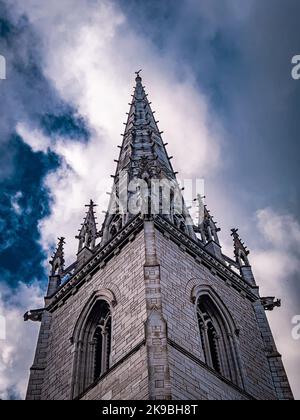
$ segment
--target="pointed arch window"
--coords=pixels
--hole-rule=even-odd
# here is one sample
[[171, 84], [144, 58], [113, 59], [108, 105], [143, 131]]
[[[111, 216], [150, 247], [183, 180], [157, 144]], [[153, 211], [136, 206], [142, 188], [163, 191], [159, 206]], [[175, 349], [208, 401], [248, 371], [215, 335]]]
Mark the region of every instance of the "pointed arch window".
[[93, 354], [94, 364], [93, 381], [95, 381], [105, 373], [109, 368], [109, 361], [111, 341], [111, 320], [110, 311], [104, 313], [105, 318], [102, 316], [98, 323], [94, 333], [92, 345], [94, 346], [94, 356]]
[[202, 294], [197, 301], [197, 314], [201, 338], [201, 342], [206, 364], [218, 373], [237, 385], [243, 386], [237, 350], [236, 335], [236, 330], [233, 323], [230, 319], [228, 314], [225, 314], [208, 294]]
[[111, 314], [110, 305], [104, 300], [99, 299], [94, 304], [80, 328], [76, 345], [75, 375], [73, 396], [75, 397], [85, 391], [91, 385], [107, 372], [110, 366], [111, 336]]

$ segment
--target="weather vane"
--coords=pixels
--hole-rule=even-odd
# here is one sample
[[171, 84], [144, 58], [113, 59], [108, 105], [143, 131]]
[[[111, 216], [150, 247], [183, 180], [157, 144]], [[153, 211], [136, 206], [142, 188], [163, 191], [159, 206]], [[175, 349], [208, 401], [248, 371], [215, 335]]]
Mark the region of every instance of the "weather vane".
[[140, 77], [140, 73], [142, 70], [141, 68], [140, 70], [135, 72], [135, 74], [138, 76], [136, 77]]

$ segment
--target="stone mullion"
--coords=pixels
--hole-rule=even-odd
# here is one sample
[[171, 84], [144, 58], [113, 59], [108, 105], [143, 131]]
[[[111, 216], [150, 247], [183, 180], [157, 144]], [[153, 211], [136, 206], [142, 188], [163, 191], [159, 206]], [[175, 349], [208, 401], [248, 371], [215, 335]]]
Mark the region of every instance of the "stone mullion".
[[101, 333], [102, 337], [101, 356], [101, 375], [103, 375], [107, 369], [107, 364], [108, 346], [108, 332], [106, 327], [102, 329]]
[[230, 370], [228, 364], [228, 355], [226, 345], [224, 341], [222, 331], [219, 331], [221, 332], [217, 334], [215, 338], [215, 342], [217, 353], [218, 359], [220, 366], [220, 373], [226, 377], [231, 378]]
[[213, 368], [213, 364], [211, 352], [209, 340], [208, 333], [208, 329], [207, 325], [204, 325], [203, 328], [204, 343], [205, 355], [207, 365]]
[[95, 355], [96, 344], [93, 338], [88, 344], [88, 349], [86, 357], [86, 383], [85, 385], [87, 386], [94, 382], [95, 362], [96, 353]]

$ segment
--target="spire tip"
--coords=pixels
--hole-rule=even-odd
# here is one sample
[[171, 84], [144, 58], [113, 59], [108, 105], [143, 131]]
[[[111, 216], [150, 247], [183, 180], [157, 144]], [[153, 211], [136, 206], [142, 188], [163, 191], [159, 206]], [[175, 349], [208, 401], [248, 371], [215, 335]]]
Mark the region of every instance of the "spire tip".
[[142, 69], [140, 69], [140, 70], [135, 72], [136, 76], [136, 81], [141, 81], [142, 79], [140, 75], [140, 74], [142, 71]]

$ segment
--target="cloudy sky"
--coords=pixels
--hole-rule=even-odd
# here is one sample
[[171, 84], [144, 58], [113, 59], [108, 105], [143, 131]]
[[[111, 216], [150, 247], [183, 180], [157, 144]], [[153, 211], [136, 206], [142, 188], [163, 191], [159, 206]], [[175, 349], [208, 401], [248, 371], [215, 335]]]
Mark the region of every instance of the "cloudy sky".
[[48, 261], [58, 235], [67, 237], [66, 256], [70, 262], [76, 253], [76, 234], [84, 214], [84, 205], [92, 198], [97, 201], [99, 221], [106, 206], [114, 165], [134, 81], [134, 71], [143, 68], [143, 80], [157, 116], [175, 166], [182, 178], [204, 178], [207, 202], [221, 229], [224, 251], [233, 256], [229, 228], [239, 227], [241, 235], [251, 251], [251, 261], [262, 295], [281, 297], [283, 306], [270, 314], [269, 318], [296, 397], [300, 398], [300, 341], [292, 338], [292, 318], [300, 313], [300, 196], [299, 179], [300, 81], [291, 79], [292, 57], [300, 53], [299, 36], [300, 2], [295, 0], [55, 0], [47, 3], [36, 0], [0, 0], [0, 54], [6, 58], [8, 79], [0, 81], [1, 112], [0, 127], [0, 317], [6, 317], [6, 340], [0, 340], [0, 398], [23, 398], [39, 325], [22, 322], [22, 315], [27, 309], [41, 307], [47, 279]]

